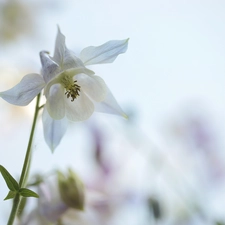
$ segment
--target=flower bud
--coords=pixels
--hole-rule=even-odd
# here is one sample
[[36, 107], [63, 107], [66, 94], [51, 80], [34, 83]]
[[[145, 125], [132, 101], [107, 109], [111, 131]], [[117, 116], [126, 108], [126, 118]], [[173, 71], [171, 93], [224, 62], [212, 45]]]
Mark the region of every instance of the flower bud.
[[58, 172], [58, 180], [59, 190], [61, 198], [66, 205], [72, 208], [78, 209], [79, 210], [83, 210], [84, 206], [84, 202], [85, 198], [84, 193], [84, 186], [82, 182], [76, 174], [70, 169], [69, 168], [68, 172], [67, 176], [66, 176], [60, 172]]

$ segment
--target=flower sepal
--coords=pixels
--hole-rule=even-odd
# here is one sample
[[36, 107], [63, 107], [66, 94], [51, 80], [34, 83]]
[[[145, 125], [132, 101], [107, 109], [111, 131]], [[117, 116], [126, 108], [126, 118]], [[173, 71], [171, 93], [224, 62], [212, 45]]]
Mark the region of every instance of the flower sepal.
[[85, 197], [84, 192], [84, 186], [82, 182], [78, 176], [70, 169], [69, 169], [67, 175], [62, 174], [64, 173], [58, 172], [58, 180], [59, 190], [61, 198], [67, 206], [79, 210], [83, 210], [84, 208]]

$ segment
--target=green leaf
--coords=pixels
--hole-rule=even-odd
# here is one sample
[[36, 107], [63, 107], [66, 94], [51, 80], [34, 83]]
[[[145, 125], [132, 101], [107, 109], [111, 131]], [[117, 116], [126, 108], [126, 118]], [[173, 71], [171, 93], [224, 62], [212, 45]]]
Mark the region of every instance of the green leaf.
[[220, 221], [215, 223], [217, 224], [215, 225], [225, 225], [225, 223], [224, 223]]
[[5, 168], [1, 165], [0, 166], [0, 172], [1, 172], [4, 179], [8, 187], [11, 191], [18, 191], [19, 189], [19, 184], [17, 182]]
[[36, 175], [34, 176], [33, 177], [33, 178], [32, 182], [27, 184], [27, 186], [37, 186], [43, 182], [43, 177], [40, 175]]
[[4, 200], [13, 199], [17, 193], [16, 191], [9, 191], [8, 195], [6, 196]]
[[19, 192], [21, 196], [26, 197], [34, 197], [39, 198], [39, 195], [33, 191], [29, 190], [31, 189], [24, 188], [20, 188]]

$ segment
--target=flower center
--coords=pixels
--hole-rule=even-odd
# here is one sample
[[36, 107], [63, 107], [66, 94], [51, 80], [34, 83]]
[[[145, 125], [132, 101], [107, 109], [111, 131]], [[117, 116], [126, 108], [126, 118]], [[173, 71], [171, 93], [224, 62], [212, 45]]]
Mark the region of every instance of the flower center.
[[67, 97], [68, 98], [72, 97], [70, 98], [72, 98], [71, 100], [73, 103], [74, 99], [76, 99], [78, 95], [79, 97], [80, 87], [80, 86], [76, 84], [77, 80], [75, 80], [73, 84], [68, 87], [65, 87], [66, 91], [65, 94]]
[[63, 85], [66, 91], [65, 94], [68, 97], [66, 98], [71, 98], [71, 102], [72, 102], [81, 94], [79, 94], [81, 86], [80, 88], [80, 86], [76, 84], [77, 80], [73, 81], [73, 80], [70, 76], [66, 75], [62, 78], [61, 82]]

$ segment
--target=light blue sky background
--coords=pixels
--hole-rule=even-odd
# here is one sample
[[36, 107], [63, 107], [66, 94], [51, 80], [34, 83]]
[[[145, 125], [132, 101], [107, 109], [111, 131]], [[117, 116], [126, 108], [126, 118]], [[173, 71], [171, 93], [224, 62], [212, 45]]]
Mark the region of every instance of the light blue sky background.
[[[222, 141], [225, 136], [225, 51], [225, 2], [221, 0], [214, 1], [206, 0], [189, 1], [179, 0], [161, 0], [157, 1], [149, 0], [132, 1], [128, 0], [118, 0], [110, 1], [96, 0], [68, 1], [53, 0], [37, 1], [23, 1], [33, 18], [31, 33], [25, 33], [18, 39], [11, 43], [0, 42], [0, 65], [1, 69], [0, 80], [0, 87], [2, 91], [16, 84], [25, 74], [40, 71], [39, 50], [49, 50], [52, 54], [58, 24], [66, 38], [67, 46], [78, 54], [84, 47], [101, 45], [109, 40], [130, 38], [128, 50], [125, 54], [119, 56], [113, 64], [91, 66], [93, 70], [104, 79], [125, 112], [133, 112], [136, 124], [139, 130], [152, 140], [166, 147], [164, 151], [168, 151], [174, 146], [168, 146], [165, 137], [165, 129], [167, 123], [189, 112], [201, 112], [212, 120]], [[32, 104], [22, 110], [17, 107], [12, 107], [0, 99], [0, 162], [16, 176], [21, 167], [32, 120]], [[43, 139], [41, 122], [40, 122], [35, 140], [35, 148], [32, 171], [40, 170], [47, 171], [54, 166], [63, 167], [71, 162], [71, 158], [76, 158], [77, 168], [85, 170], [85, 166], [77, 158], [82, 157], [83, 152], [76, 151], [76, 147], [84, 146], [86, 131], [81, 124], [71, 126], [61, 144], [52, 156]], [[125, 124], [122, 118], [103, 115], [103, 124], [112, 122], [117, 125], [112, 129], [117, 130], [120, 123]], [[7, 213], [5, 206], [10, 203], [2, 202], [0, 206], [0, 220], [6, 217]], [[7, 192], [2, 178], [0, 178], [0, 199], [4, 198]], [[97, 121], [101, 121], [100, 116], [95, 114]], [[225, 142], [221, 141], [221, 147], [225, 147]]]

